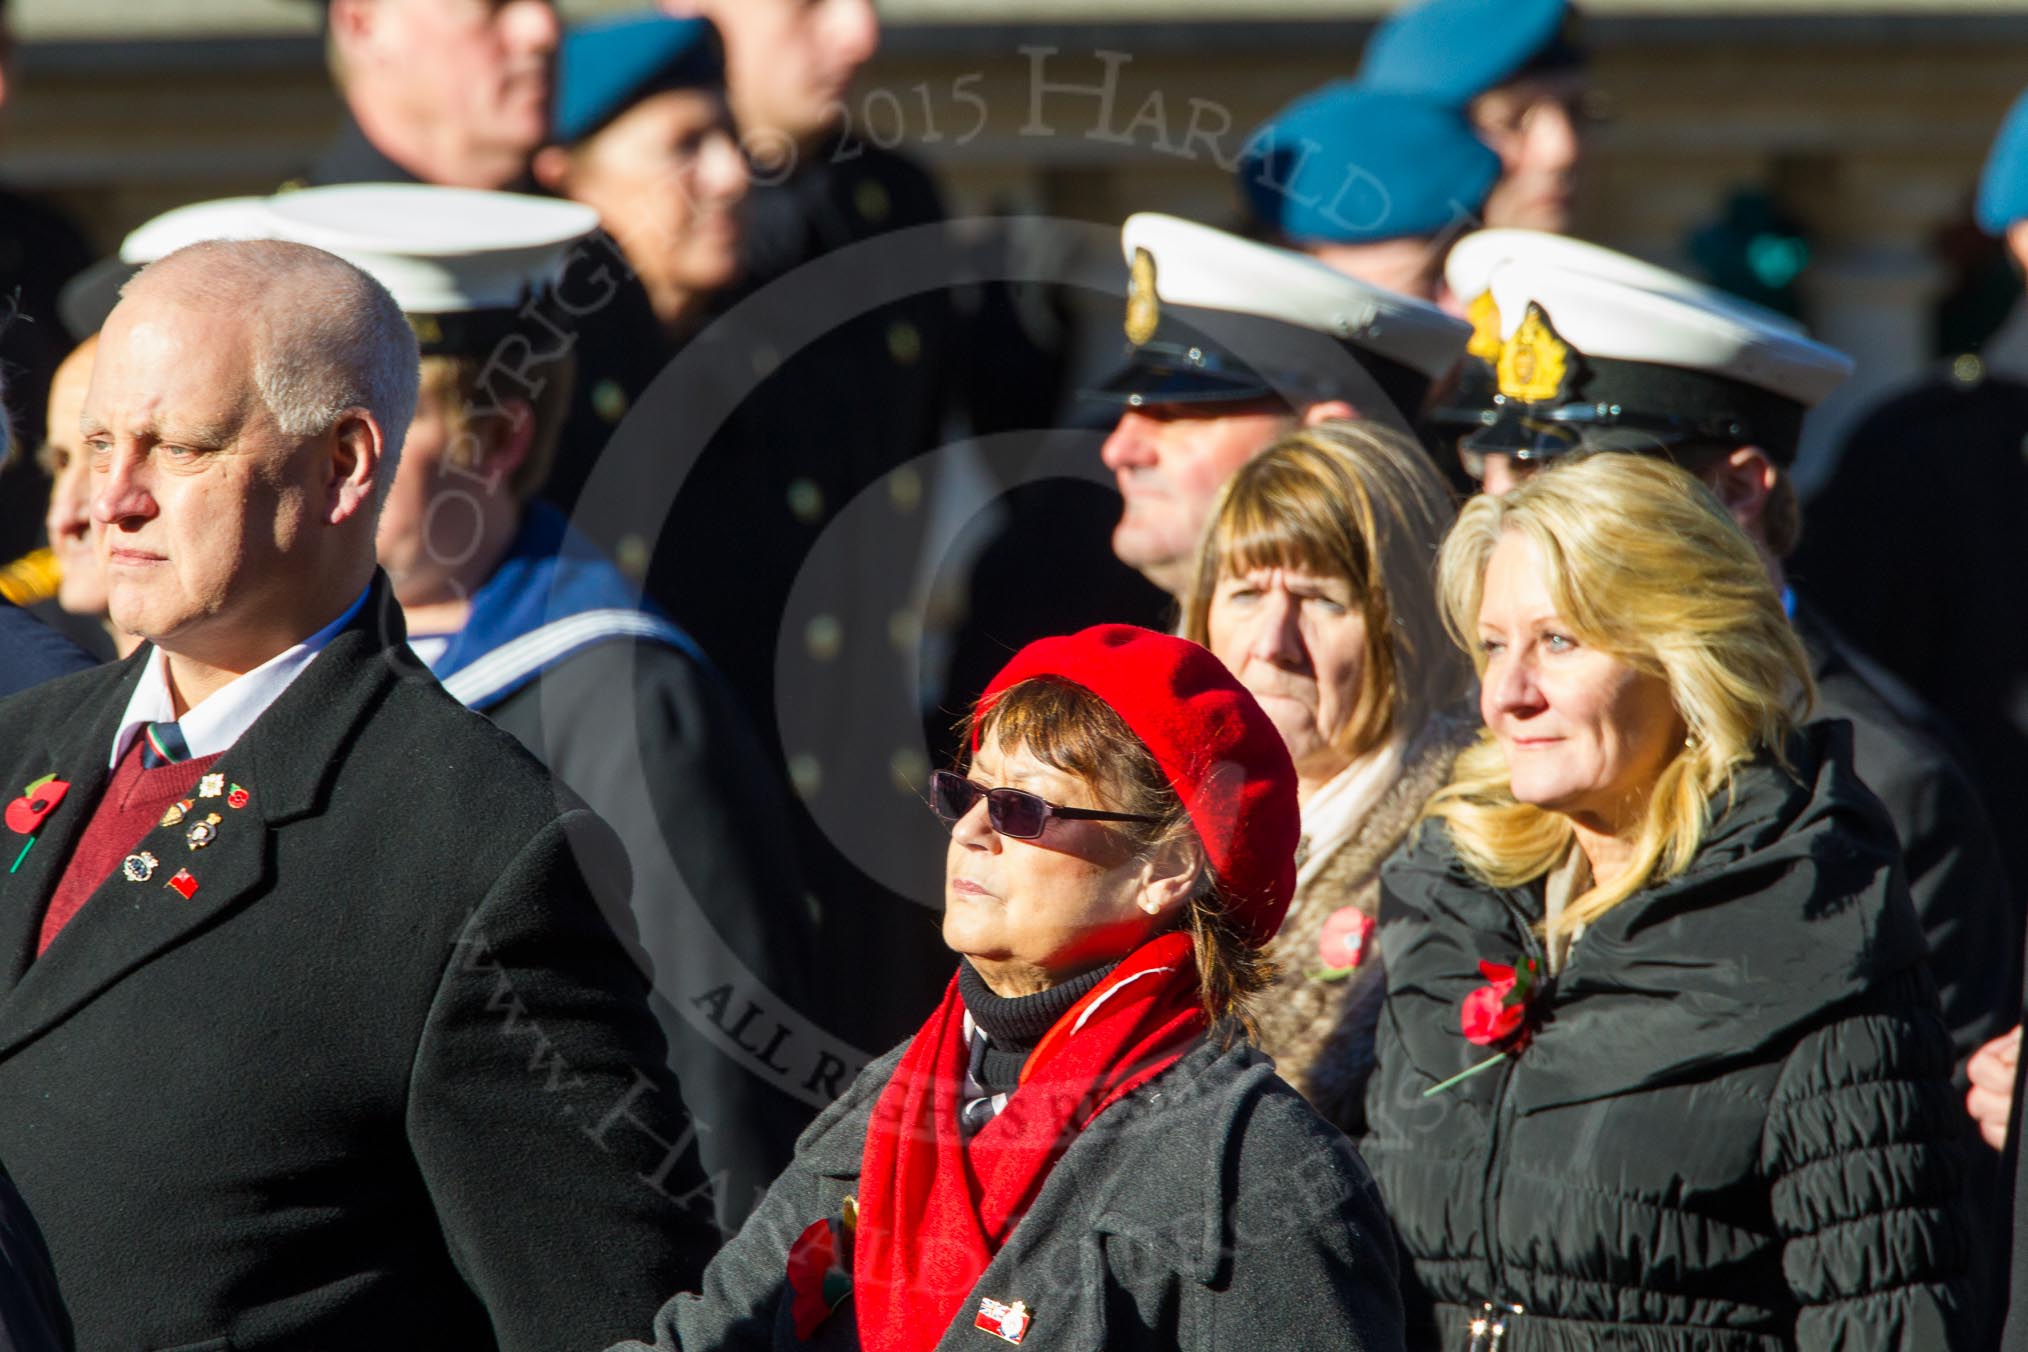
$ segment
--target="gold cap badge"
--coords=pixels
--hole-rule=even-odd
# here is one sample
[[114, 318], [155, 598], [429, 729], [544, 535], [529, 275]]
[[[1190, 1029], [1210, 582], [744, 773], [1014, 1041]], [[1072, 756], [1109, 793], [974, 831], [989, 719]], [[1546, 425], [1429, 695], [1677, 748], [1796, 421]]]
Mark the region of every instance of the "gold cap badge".
[[1498, 361], [1502, 352], [1501, 316], [1492, 292], [1488, 290], [1483, 292], [1469, 304], [1465, 315], [1473, 330], [1466, 348], [1467, 354], [1490, 364]]
[[1572, 365], [1570, 349], [1559, 337], [1539, 306], [1531, 302], [1515, 334], [1503, 345], [1498, 358], [1496, 372], [1499, 393], [1507, 398], [1529, 403], [1541, 403], [1557, 398], [1564, 387]]
[[1126, 309], [1125, 332], [1130, 342], [1137, 346], [1147, 343], [1156, 333], [1160, 320], [1160, 304], [1156, 289], [1156, 265], [1153, 257], [1146, 248], [1137, 248], [1130, 269], [1130, 282]]

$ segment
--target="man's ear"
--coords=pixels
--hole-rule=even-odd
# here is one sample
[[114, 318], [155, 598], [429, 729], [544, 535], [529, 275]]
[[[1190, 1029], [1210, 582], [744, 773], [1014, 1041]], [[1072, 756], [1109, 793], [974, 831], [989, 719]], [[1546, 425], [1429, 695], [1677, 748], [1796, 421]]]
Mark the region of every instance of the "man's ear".
[[550, 145], [539, 149], [532, 159], [530, 166], [531, 175], [538, 184], [549, 192], [561, 195], [567, 195], [565, 186], [569, 178], [570, 162], [570, 152], [560, 146]]
[[329, 0], [327, 7], [327, 38], [341, 50], [350, 53], [372, 39], [377, 30], [376, 21], [378, 17], [374, 0]]
[[1301, 422], [1304, 427], [1314, 427], [1324, 422], [1334, 420], [1349, 420], [1356, 416], [1355, 411], [1349, 403], [1343, 400], [1328, 400], [1306, 406], [1301, 416]]
[[1733, 519], [1750, 535], [1758, 538], [1760, 523], [1768, 502], [1779, 480], [1779, 472], [1771, 457], [1758, 446], [1744, 446], [1736, 448], [1706, 472], [1705, 479]]
[[370, 514], [376, 502], [381, 473], [392, 468], [384, 459], [385, 443], [376, 418], [366, 409], [352, 409], [343, 414], [329, 435], [328, 523], [338, 526], [364, 510]]
[[499, 414], [480, 420], [486, 430], [481, 439], [483, 462], [478, 468], [489, 483], [497, 486], [510, 480], [526, 460], [532, 448], [536, 430], [534, 409], [528, 400], [516, 397], [507, 399], [501, 404]]

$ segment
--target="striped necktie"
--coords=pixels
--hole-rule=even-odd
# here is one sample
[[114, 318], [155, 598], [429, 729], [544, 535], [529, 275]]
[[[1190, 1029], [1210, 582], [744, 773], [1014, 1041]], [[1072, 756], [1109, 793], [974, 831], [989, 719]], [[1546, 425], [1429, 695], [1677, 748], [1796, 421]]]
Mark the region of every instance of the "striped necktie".
[[148, 723], [143, 728], [141, 759], [143, 769], [154, 769], [187, 761], [190, 757], [190, 750], [176, 723], [171, 721]]

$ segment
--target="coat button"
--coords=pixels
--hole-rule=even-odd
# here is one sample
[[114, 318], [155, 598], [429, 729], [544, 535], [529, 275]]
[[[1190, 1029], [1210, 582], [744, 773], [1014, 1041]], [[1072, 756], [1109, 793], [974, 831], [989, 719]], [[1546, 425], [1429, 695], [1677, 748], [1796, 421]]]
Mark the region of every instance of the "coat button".
[[806, 649], [811, 657], [817, 662], [830, 662], [837, 657], [842, 647], [843, 635], [842, 626], [835, 616], [827, 614], [820, 614], [809, 621], [805, 628], [804, 636]]
[[822, 786], [823, 778], [821, 764], [816, 756], [808, 753], [796, 753], [789, 758], [787, 768], [792, 787], [799, 797], [806, 801], [816, 796]]
[[920, 359], [922, 348], [921, 332], [908, 320], [896, 320], [887, 329], [886, 340], [890, 356], [896, 365], [912, 366]]
[[892, 210], [891, 198], [884, 186], [875, 179], [861, 179], [854, 189], [854, 205], [861, 218], [868, 223], [877, 225], [886, 221]]
[[801, 477], [792, 481], [787, 488], [787, 505], [792, 515], [803, 524], [813, 524], [820, 520], [824, 513], [824, 496], [821, 487], [813, 480], [806, 477]]

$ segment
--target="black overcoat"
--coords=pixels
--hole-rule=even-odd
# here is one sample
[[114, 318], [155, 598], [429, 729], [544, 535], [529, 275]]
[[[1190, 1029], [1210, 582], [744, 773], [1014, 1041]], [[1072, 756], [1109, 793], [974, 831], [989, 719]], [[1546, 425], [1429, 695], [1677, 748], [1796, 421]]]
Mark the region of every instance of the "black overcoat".
[[[694, 1279], [714, 1238], [708, 1207], [680, 1201], [702, 1183], [637, 966], [589, 896], [587, 877], [626, 868], [612, 835], [502, 732], [455, 704], [409, 653], [383, 577], [358, 615], [214, 766], [246, 795], [202, 850], [189, 847], [183, 826], [153, 828], [140, 842], [161, 864], [145, 883], [109, 876], [39, 959], [33, 955], [44, 906], [106, 780], [113, 735], [149, 652], [0, 701], [0, 785], [20, 787], [52, 771], [71, 785], [17, 872], [0, 874], [0, 1154], [45, 1232], [81, 1348], [594, 1348], [644, 1321], [671, 1287]], [[163, 882], [182, 868], [198, 881], [188, 900]]]
[[1411, 1348], [1465, 1347], [1473, 1318], [1503, 1321], [1502, 1352], [1572, 1352], [1606, 1346], [1652, 1352], [1967, 1348], [1984, 1309], [1970, 1287], [1961, 1105], [1949, 1082], [1951, 1055], [1887, 818], [1852, 773], [1847, 726], [1819, 723], [1791, 741], [1792, 774], [1766, 762], [1743, 769], [1688, 871], [1622, 902], [1590, 926], [1539, 1001], [1539, 1031], [1520, 1055], [1431, 1094], [1430, 1090], [1489, 1055], [1461, 1034], [1460, 1002], [1484, 981], [1476, 966], [1539, 952], [1540, 884], [1498, 891], [1471, 878], [1438, 822], [1384, 870], [1380, 938], [1388, 985], [1362, 1148], [1402, 1243]]

